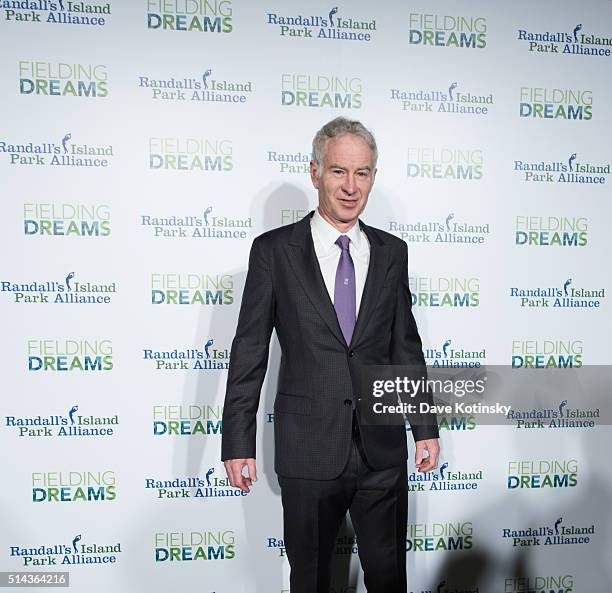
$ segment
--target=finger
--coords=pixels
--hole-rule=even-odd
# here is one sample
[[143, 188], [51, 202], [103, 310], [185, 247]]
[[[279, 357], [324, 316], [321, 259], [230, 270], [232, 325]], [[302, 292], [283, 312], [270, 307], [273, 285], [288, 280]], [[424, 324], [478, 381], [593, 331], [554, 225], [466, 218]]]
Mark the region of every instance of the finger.
[[234, 470], [231, 462], [228, 462], [226, 466], [226, 470], [230, 483], [231, 487], [237, 487], [234, 472]]
[[432, 469], [435, 469], [438, 465], [439, 461], [440, 451], [439, 447], [436, 447], [428, 453], [431, 460], [432, 465]]
[[230, 482], [230, 485], [234, 486], [233, 481], [233, 476], [231, 466], [231, 462], [230, 460], [226, 460], [225, 462], [224, 460], [224, 465], [227, 477]]
[[248, 459], [247, 462], [248, 475], [252, 483], [257, 481], [256, 463], [255, 459]]
[[428, 456], [423, 465], [423, 471], [429, 471], [434, 469], [437, 467], [439, 459], [439, 447], [433, 446], [428, 447]]
[[439, 450], [438, 450], [431, 455], [432, 459], [432, 469], [438, 468], [437, 467], [439, 463]]
[[423, 462], [419, 468], [420, 473], [421, 472], [427, 472], [431, 470], [435, 467], [435, 463], [431, 457], [427, 457], [425, 461]]
[[243, 469], [246, 465], [246, 460], [241, 460], [234, 468], [237, 487], [244, 491], [249, 492], [250, 481], [243, 473]]
[[233, 478], [233, 474], [230, 460], [226, 460], [224, 463], [226, 474], [229, 480], [231, 485], [234, 486]]
[[244, 491], [248, 491], [248, 486], [245, 482], [242, 473], [242, 469], [244, 466], [244, 460], [231, 460], [229, 464], [229, 473], [230, 483], [233, 487], [238, 488]]
[[423, 450], [424, 452], [423, 446], [418, 443], [416, 444], [415, 459], [415, 464], [418, 468], [419, 467], [423, 461]]

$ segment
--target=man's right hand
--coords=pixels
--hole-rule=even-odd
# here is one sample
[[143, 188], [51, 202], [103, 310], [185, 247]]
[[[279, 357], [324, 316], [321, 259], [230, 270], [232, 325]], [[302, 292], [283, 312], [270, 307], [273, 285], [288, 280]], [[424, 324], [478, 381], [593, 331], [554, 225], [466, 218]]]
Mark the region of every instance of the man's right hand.
[[[256, 460], [253, 458], [245, 458], [243, 459], [231, 459], [224, 461], [225, 468], [231, 485], [232, 486], [246, 492], [250, 492], [250, 486], [257, 481], [256, 466]], [[247, 476], [243, 475], [243, 469], [246, 465], [247, 469]]]

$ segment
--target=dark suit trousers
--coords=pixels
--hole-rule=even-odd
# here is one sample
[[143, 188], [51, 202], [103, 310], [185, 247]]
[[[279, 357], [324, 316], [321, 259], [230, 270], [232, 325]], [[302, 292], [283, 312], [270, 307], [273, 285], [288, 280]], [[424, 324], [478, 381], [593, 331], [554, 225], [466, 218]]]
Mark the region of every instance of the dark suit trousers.
[[359, 438], [359, 431], [354, 428], [350, 458], [342, 474], [334, 480], [319, 480], [278, 477], [281, 489], [284, 520], [284, 543], [291, 568], [290, 593], [329, 593], [330, 587], [332, 558], [339, 528], [348, 510], [356, 533], [360, 560], [368, 593], [406, 593], [407, 465], [375, 472], [367, 464]]

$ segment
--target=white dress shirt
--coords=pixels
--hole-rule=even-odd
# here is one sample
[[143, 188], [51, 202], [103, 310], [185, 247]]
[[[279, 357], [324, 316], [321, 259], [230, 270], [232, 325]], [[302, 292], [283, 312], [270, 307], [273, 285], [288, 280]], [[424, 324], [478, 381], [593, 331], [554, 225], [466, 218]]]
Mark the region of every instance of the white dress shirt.
[[[332, 303], [334, 302], [334, 296], [336, 272], [342, 248], [335, 244], [341, 233], [321, 216], [317, 207], [311, 219], [311, 228], [315, 252], [318, 260], [323, 278]], [[355, 269], [356, 291], [356, 311], [358, 315], [369, 264], [370, 252], [369, 241], [357, 222], [346, 234], [350, 238], [349, 250]]]

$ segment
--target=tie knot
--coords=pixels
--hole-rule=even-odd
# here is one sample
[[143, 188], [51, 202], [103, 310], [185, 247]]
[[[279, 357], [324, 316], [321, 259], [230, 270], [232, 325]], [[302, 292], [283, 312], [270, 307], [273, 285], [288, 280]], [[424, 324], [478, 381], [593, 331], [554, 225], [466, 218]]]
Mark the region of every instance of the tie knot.
[[340, 236], [339, 236], [335, 243], [344, 251], [347, 251], [349, 247], [350, 240], [348, 236], [346, 235], [342, 235]]

